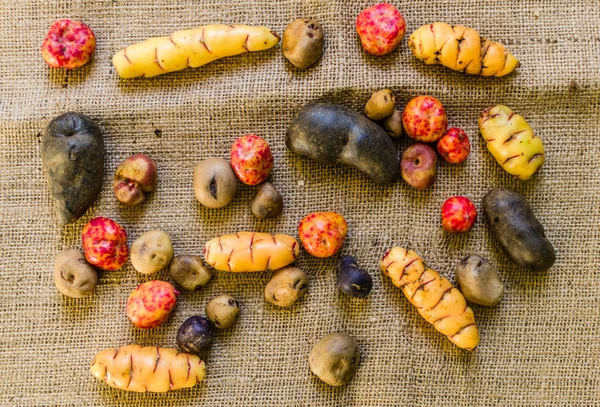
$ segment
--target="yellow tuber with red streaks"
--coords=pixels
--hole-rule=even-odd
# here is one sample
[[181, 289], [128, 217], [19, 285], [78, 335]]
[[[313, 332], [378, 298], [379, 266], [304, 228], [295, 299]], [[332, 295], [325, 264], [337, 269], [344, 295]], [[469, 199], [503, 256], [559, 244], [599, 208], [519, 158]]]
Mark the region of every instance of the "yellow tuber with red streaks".
[[142, 347], [138, 345], [127, 345], [117, 349], [112, 348], [101, 351], [95, 356], [90, 369], [94, 377], [107, 383], [109, 386], [124, 390], [138, 392], [165, 392], [182, 388], [192, 387], [205, 378], [205, 364], [198, 356], [180, 352], [175, 349], [155, 347]]
[[440, 22], [436, 22], [431, 24], [423, 25], [411, 34], [408, 41], [408, 46], [416, 57], [422, 60], [427, 64], [440, 64], [450, 69], [476, 75], [501, 77], [510, 73], [521, 65], [518, 60], [502, 44], [480, 37], [479, 33], [473, 29], [459, 25], [455, 26]]
[[394, 247], [384, 255], [380, 263], [381, 268], [384, 274], [390, 277], [394, 285], [401, 288], [408, 300], [416, 307], [420, 314], [440, 332], [448, 337], [448, 339], [461, 348], [471, 350], [479, 344], [479, 336], [472, 309], [468, 307], [462, 294], [445, 278], [426, 266], [421, 258], [413, 251], [398, 247]]
[[117, 72], [122, 78], [151, 77], [184, 69], [188, 67], [196, 68], [209, 63], [217, 59], [253, 51], [260, 51], [268, 49], [276, 45], [279, 41], [279, 37], [265, 26], [256, 27], [245, 25], [232, 25], [216, 24], [203, 26], [196, 29], [179, 31], [175, 32], [169, 37], [155, 37], [139, 43], [134, 44], [120, 51], [113, 56], [113, 64]]
[[295, 261], [299, 254], [300, 249], [297, 241], [294, 237], [283, 234], [275, 234], [248, 232], [239, 232], [235, 234], [224, 235], [213, 239], [205, 243], [204, 254], [206, 263], [217, 270], [235, 272], [250, 272], [279, 269], [288, 265]]

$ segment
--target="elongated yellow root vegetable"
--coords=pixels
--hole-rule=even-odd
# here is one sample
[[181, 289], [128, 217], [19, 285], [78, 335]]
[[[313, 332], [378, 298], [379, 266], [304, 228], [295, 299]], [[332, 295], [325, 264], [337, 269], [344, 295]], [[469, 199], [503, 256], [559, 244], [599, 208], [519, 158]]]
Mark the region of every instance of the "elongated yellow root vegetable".
[[192, 387], [205, 378], [205, 363], [195, 355], [179, 352], [175, 349], [155, 347], [142, 347], [138, 345], [128, 345], [117, 349], [112, 348], [101, 351], [95, 357], [91, 365], [91, 372], [98, 379], [106, 382], [109, 386], [128, 391], [143, 392], [165, 392], [182, 388]]
[[522, 116], [512, 111], [509, 107], [502, 105], [497, 105], [484, 110], [478, 120], [480, 131], [487, 144], [488, 149], [503, 169], [520, 180], [528, 180], [541, 168], [545, 161], [544, 148], [541, 139], [534, 134], [532, 129]]
[[169, 37], [156, 37], [130, 46], [120, 51], [113, 56], [113, 65], [120, 76], [124, 78], [151, 77], [184, 69], [188, 67], [196, 68], [209, 63], [219, 58], [231, 56], [251, 51], [260, 51], [268, 49], [276, 45], [279, 41], [279, 37], [265, 26], [256, 27], [244, 25], [227, 25], [219, 24], [202, 26], [196, 29], [177, 31]]
[[435, 271], [425, 266], [423, 261], [413, 250], [409, 251], [400, 247], [395, 247], [385, 254], [380, 264], [383, 273], [391, 278], [393, 284], [402, 289], [406, 297], [417, 309], [420, 314], [440, 332], [448, 337], [448, 339], [461, 348], [471, 350], [479, 344], [479, 335], [475, 323], [473, 311], [468, 307], [462, 294], [445, 278], [441, 276]]
[[446, 23], [436, 22], [419, 27], [411, 34], [408, 40], [409, 47], [415, 56], [428, 64], [440, 64], [454, 70], [476, 75], [501, 77], [508, 74], [520, 66], [519, 61], [502, 44], [483, 38], [473, 29], [462, 26], [452, 26]]
[[220, 236], [209, 241], [205, 244], [204, 255], [206, 263], [217, 270], [235, 272], [249, 272], [279, 269], [288, 265], [295, 261], [299, 254], [299, 246], [297, 240], [290, 235], [247, 232], [239, 232], [235, 234]]

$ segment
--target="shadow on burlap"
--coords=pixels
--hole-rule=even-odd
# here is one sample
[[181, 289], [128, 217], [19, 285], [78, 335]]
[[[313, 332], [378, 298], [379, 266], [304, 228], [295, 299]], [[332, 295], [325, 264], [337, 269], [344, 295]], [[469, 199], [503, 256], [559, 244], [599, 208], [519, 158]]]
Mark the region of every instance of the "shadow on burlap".
[[[437, 21], [468, 25], [508, 46], [523, 64], [516, 74], [500, 79], [471, 77], [421, 63], [412, 57], [404, 40], [396, 53], [380, 58], [364, 56], [354, 32], [354, 19], [367, 1], [132, 1], [4, 1], [0, 10], [2, 36], [0, 74], [0, 241], [3, 255], [0, 264], [0, 404], [4, 406], [268, 406], [593, 406], [600, 400], [600, 285], [598, 275], [600, 232], [598, 193], [600, 189], [600, 105], [599, 8], [596, 0], [544, 1], [475, 0], [395, 2], [406, 18], [409, 32], [426, 23]], [[220, 273], [202, 291], [181, 294], [175, 313], [162, 327], [148, 331], [134, 330], [124, 312], [128, 294], [145, 279], [128, 265], [121, 271], [102, 273], [94, 297], [74, 301], [58, 294], [51, 278], [56, 251], [79, 247], [82, 226], [94, 216], [109, 216], [126, 227], [131, 241], [149, 229], [161, 228], [171, 235], [176, 253], [199, 254], [206, 239], [233, 231], [250, 230], [295, 234], [297, 223], [306, 213], [332, 209], [345, 215], [351, 228], [342, 253], [351, 254], [374, 276], [374, 290], [366, 300], [350, 299], [335, 291], [335, 259], [319, 260], [303, 254], [297, 264], [312, 276], [308, 297], [286, 310], [265, 303], [261, 293], [271, 273], [239, 275]], [[371, 92], [384, 87], [394, 89], [401, 105], [414, 95], [426, 93], [439, 97], [447, 108], [450, 125], [464, 128], [471, 138], [473, 150], [466, 164], [455, 166], [440, 162], [438, 182], [428, 191], [415, 191], [402, 182], [386, 187], [374, 185], [354, 169], [327, 167], [292, 155], [284, 146], [284, 131], [301, 105], [320, 98], [361, 109]], [[144, 38], [213, 22], [266, 24], [281, 34], [291, 19], [308, 15], [323, 23], [327, 50], [318, 66], [305, 72], [293, 71], [277, 48], [215, 62], [205, 67], [151, 79], [118, 80], [109, 60], [113, 52]], [[473, 353], [460, 350], [429, 326], [378, 269], [379, 258], [390, 246], [399, 244], [413, 248], [434, 268], [452, 280], [455, 265], [466, 253], [479, 253], [496, 263], [506, 287], [503, 301], [497, 308], [474, 307], [482, 342]], [[233, 329], [222, 331], [207, 358], [207, 381], [191, 389], [161, 395], [128, 393], [112, 389], [90, 376], [89, 363], [98, 350], [133, 343], [174, 347], [177, 327], [189, 316], [202, 313], [208, 298], [229, 292], [242, 302], [242, 314]], [[76, 224], [57, 229], [40, 159], [40, 132], [53, 116], [74, 109], [97, 119], [106, 134], [105, 188], [93, 208]], [[450, 195], [468, 195], [478, 206], [483, 195], [494, 185], [516, 189], [528, 198], [557, 250], [557, 263], [547, 273], [535, 274], [517, 268], [499, 249], [481, 218], [469, 235], [451, 236], [442, 232], [438, 219], [441, 204]], [[248, 208], [256, 188], [242, 186], [236, 199], [222, 211], [203, 208], [194, 199], [191, 180], [194, 166], [208, 156], [226, 157], [234, 139], [251, 131], [267, 139], [276, 158], [272, 181], [285, 197], [285, 215], [270, 221], [255, 221]], [[511, 179], [492, 159], [478, 134], [476, 118], [483, 109], [495, 103], [506, 104], [525, 116], [545, 144], [548, 160], [540, 174], [526, 184]], [[39, 47], [51, 21], [64, 17], [84, 19], [98, 35], [96, 60], [76, 72], [52, 71], [42, 62]], [[362, 353], [361, 366], [350, 385], [330, 389], [309, 373], [307, 356], [315, 340], [332, 331], [344, 331], [358, 338]], [[148, 153], [159, 163], [159, 188], [143, 206], [131, 209], [118, 205], [111, 192], [111, 178], [121, 159], [138, 152]], [[156, 277], [170, 280], [163, 271]]]

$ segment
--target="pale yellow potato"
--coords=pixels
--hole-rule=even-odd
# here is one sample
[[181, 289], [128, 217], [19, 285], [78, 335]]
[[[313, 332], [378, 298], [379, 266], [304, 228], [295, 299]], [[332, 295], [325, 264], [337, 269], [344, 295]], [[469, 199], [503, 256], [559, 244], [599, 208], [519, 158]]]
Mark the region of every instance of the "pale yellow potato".
[[279, 269], [288, 265], [295, 261], [299, 254], [299, 245], [295, 238], [289, 235], [248, 232], [239, 232], [235, 234], [220, 236], [209, 241], [205, 244], [204, 255], [206, 263], [217, 270], [235, 272], [249, 272]]
[[502, 44], [481, 38], [478, 32], [473, 29], [462, 26], [452, 26], [446, 23], [436, 22], [431, 24], [423, 25], [411, 34], [408, 41], [409, 47], [415, 56], [428, 64], [440, 64], [454, 70], [482, 76], [493, 76], [500, 77], [508, 74], [520, 66], [519, 61]]
[[476, 326], [473, 312], [467, 305], [462, 293], [457, 289], [445, 278], [426, 266], [421, 258], [413, 251], [398, 247], [393, 247], [382, 259], [380, 265], [384, 274], [390, 277], [393, 284], [402, 289], [406, 297], [417, 309], [421, 316], [456, 345], [463, 349], [470, 350], [474, 349], [479, 343], [479, 334]]
[[107, 383], [109, 386], [128, 391], [143, 392], [165, 392], [182, 388], [192, 387], [205, 378], [205, 364], [198, 356], [180, 352], [175, 349], [155, 347], [142, 347], [138, 345], [128, 345], [117, 349], [112, 348], [101, 351], [97, 354], [92, 362], [90, 370], [94, 377]]
[[485, 110], [481, 115], [478, 121], [481, 134], [487, 144], [487, 148], [504, 170], [521, 180], [528, 180], [541, 168], [545, 161], [545, 154], [542, 140], [534, 134], [532, 129], [522, 116], [513, 112], [508, 106], [498, 105]]
[[202, 26], [196, 29], [178, 31], [167, 37], [156, 37], [130, 46], [120, 51], [113, 56], [113, 64], [117, 72], [122, 78], [151, 77], [166, 73], [180, 70], [190, 67], [195, 68], [209, 63], [219, 58], [231, 56], [251, 51], [260, 51], [268, 49], [276, 45], [279, 41], [279, 37], [265, 26], [256, 27], [245, 25], [231, 25], [217, 24]]

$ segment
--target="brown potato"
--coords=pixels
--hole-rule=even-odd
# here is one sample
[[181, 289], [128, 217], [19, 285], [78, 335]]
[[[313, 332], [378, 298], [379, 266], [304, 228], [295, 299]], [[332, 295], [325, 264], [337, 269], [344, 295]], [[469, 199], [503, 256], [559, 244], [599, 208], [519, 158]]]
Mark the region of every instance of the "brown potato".
[[221, 295], [211, 299], [207, 304], [205, 310], [207, 316], [216, 328], [223, 329], [230, 327], [235, 321], [240, 311], [239, 304], [236, 299], [229, 295]]
[[384, 129], [390, 137], [394, 138], [398, 138], [402, 136], [404, 131], [402, 121], [402, 112], [396, 109], [394, 109], [393, 113], [382, 121], [381, 124]]
[[251, 209], [252, 213], [256, 218], [261, 219], [273, 218], [281, 214], [283, 210], [283, 197], [271, 183], [265, 182], [260, 188], [257, 194], [251, 203]]
[[286, 307], [291, 305], [305, 295], [308, 290], [308, 278], [307, 274], [298, 268], [289, 266], [276, 271], [273, 275], [271, 279], [265, 288], [264, 295], [266, 301], [281, 307]]
[[323, 381], [332, 386], [342, 386], [349, 382], [357, 369], [360, 362], [360, 352], [357, 341], [355, 338], [343, 333], [332, 333], [327, 335], [317, 342], [309, 354], [309, 364], [311, 371]]
[[219, 158], [208, 158], [197, 165], [194, 171], [193, 178], [194, 191], [196, 199], [203, 205], [210, 208], [220, 208], [225, 206], [231, 202], [237, 193], [238, 181], [236, 176], [230, 164], [226, 160]]
[[170, 238], [165, 232], [157, 230], [152, 230], [143, 234], [134, 241], [131, 247], [131, 263], [138, 272], [145, 274], [152, 274], [164, 269], [171, 263], [174, 253], [172, 244]]
[[499, 277], [495, 267], [484, 258], [478, 255], [469, 255], [456, 267], [456, 278], [458, 283], [465, 298], [469, 301], [476, 304], [487, 306], [493, 306], [498, 304], [503, 294], [504, 288], [503, 284]]
[[173, 260], [170, 266], [170, 274], [177, 284], [186, 290], [192, 291], [207, 284], [212, 277], [212, 273], [209, 268], [205, 266], [200, 256], [184, 255], [178, 255]]
[[300, 69], [305, 69], [317, 63], [321, 56], [323, 51], [323, 34], [321, 26], [315, 21], [311, 19], [304, 19], [300, 18], [290, 23], [284, 32], [282, 42], [282, 50], [285, 57], [296, 67]]
[[77, 250], [65, 250], [57, 254], [55, 261], [54, 279], [57, 289], [64, 295], [75, 298], [80, 298], [91, 294], [97, 283], [97, 272], [86, 260], [83, 254]]
[[371, 98], [369, 100], [366, 105], [365, 110], [365, 114], [372, 120], [381, 120], [386, 118], [390, 116], [394, 112], [395, 102], [395, 97], [390, 89], [383, 89], [372, 94]]

